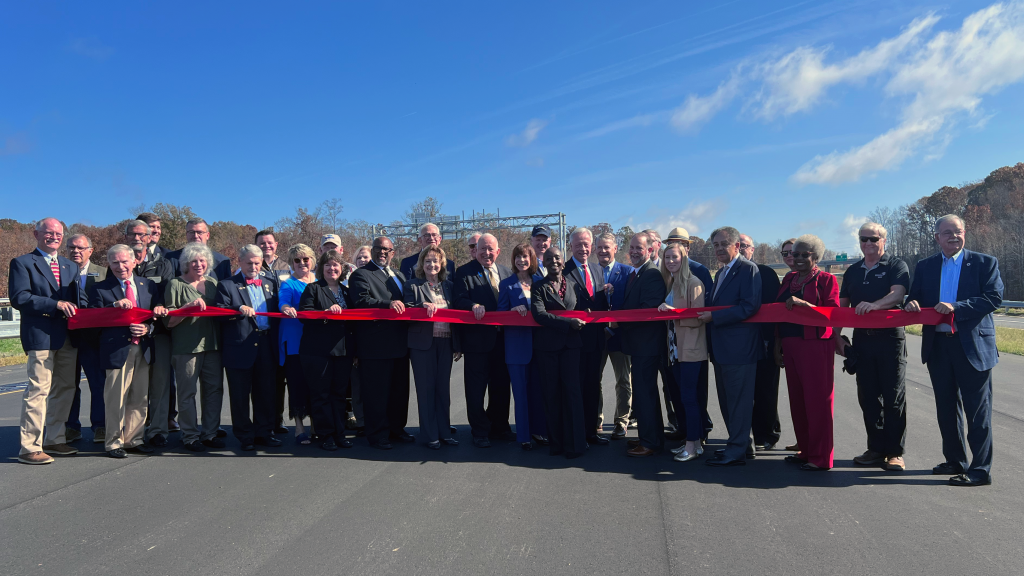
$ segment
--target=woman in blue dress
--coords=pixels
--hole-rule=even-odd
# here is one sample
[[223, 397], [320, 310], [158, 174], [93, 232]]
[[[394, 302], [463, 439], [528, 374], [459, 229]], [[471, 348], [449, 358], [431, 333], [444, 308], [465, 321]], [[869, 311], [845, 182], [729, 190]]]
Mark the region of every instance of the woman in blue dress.
[[303, 420], [311, 415], [311, 406], [309, 392], [303, 375], [299, 357], [299, 347], [303, 327], [301, 321], [296, 318], [300, 297], [308, 284], [315, 281], [316, 255], [310, 247], [302, 243], [292, 246], [288, 251], [287, 257], [293, 275], [281, 284], [279, 299], [281, 312], [290, 318], [281, 319], [279, 327], [279, 357], [281, 365], [285, 367], [289, 398], [289, 416], [295, 423], [295, 442], [306, 446], [311, 443], [310, 435], [306, 433]]

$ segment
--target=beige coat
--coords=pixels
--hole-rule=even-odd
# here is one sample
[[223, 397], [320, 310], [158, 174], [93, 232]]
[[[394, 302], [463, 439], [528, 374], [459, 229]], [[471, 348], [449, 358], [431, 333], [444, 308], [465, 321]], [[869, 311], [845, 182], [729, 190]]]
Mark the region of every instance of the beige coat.
[[[694, 317], [685, 319], [673, 320], [676, 336], [677, 351], [676, 349], [677, 361], [688, 362], [695, 362], [707, 360], [708, 356], [706, 340], [706, 326]], [[678, 308], [695, 308], [704, 306], [705, 296], [703, 283], [696, 276], [691, 274], [684, 295], [681, 284], [673, 284], [673, 307]]]

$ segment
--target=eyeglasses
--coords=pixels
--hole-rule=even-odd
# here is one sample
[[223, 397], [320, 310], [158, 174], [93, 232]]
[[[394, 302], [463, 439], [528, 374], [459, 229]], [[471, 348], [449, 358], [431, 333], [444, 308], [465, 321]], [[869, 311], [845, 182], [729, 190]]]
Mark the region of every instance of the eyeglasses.
[[815, 253], [811, 252], [797, 252], [793, 251], [795, 252], [791, 252], [791, 256], [795, 258], [809, 258]]
[[753, 247], [753, 245], [742, 243], [740, 243], [739, 246], [741, 250], [744, 250]]
[[376, 247], [373, 249], [386, 254], [395, 252], [395, 249], [393, 248]]
[[309, 263], [312, 259], [308, 257], [300, 257], [302, 258], [297, 258], [293, 259], [293, 263], [299, 264], [300, 263]]
[[859, 239], [861, 243], [866, 243], [868, 242], [875, 243], [879, 242], [881, 238], [879, 237], [874, 237], [860, 236]]
[[81, 251], [85, 251], [91, 249], [91, 247], [84, 247], [74, 246], [72, 245], [67, 247], [68, 251], [70, 252]]
[[467, 245], [469, 249], [474, 249], [476, 248], [476, 244], [474, 242], [473, 244], [469, 244]]
[[790, 257], [792, 253], [792, 252], [788, 250], [784, 250], [780, 252], [781, 256], [786, 257]]

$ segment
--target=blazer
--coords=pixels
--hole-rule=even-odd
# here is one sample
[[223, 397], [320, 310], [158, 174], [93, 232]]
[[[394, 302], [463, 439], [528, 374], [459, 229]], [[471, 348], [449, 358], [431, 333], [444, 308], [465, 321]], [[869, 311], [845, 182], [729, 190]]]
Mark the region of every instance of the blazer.
[[[407, 341], [409, 349], [428, 350], [433, 342], [433, 333], [434, 323], [427, 321], [410, 321], [408, 327]], [[427, 294], [428, 288], [426, 284], [426, 280], [417, 278], [410, 281], [404, 291], [406, 307], [423, 307], [424, 303], [432, 302]], [[441, 284], [442, 292], [448, 308], [452, 308], [454, 288], [452, 282], [446, 278]], [[452, 343], [453, 351], [459, 351], [460, 340], [453, 325], [450, 325], [452, 332]]]
[[[373, 359], [391, 359], [405, 357], [408, 351], [407, 332], [407, 322], [389, 320], [355, 321], [355, 330], [356, 338], [355, 355], [360, 358]], [[392, 300], [404, 301], [402, 289], [382, 270], [372, 261], [352, 273], [348, 281], [349, 297], [352, 303], [352, 308], [365, 308], [388, 309]], [[404, 287], [408, 284], [405, 277], [399, 272], [393, 272]]]
[[[625, 290], [622, 308], [624, 310], [657, 308], [664, 301], [666, 294], [666, 286], [659, 270], [649, 260], [631, 274]], [[621, 336], [622, 352], [628, 355], [651, 357], [661, 355], [667, 347], [667, 325], [663, 322], [626, 322], [618, 324]]]
[[[100, 329], [99, 340], [100, 363], [104, 370], [121, 369], [125, 364], [132, 338], [128, 327], [108, 327]], [[90, 308], [111, 308], [115, 302], [126, 298], [120, 281], [111, 273], [106, 279], [90, 287]], [[163, 287], [145, 277], [133, 276], [133, 283], [139, 308], [151, 310], [164, 302]], [[151, 328], [146, 335], [140, 338], [139, 345], [147, 363], [151, 363], [154, 344], [152, 335], [154, 330], [152, 321], [146, 321]]]
[[[332, 356], [349, 356], [354, 350], [352, 332], [352, 323], [348, 323], [343, 320], [328, 320], [302, 319], [302, 333], [299, 343], [299, 356], [305, 355], [325, 357]], [[297, 309], [301, 311], [325, 311], [338, 302], [324, 279], [320, 279], [307, 285], [300, 297]], [[347, 309], [351, 307], [350, 290], [341, 284], [341, 293]]]
[[[418, 262], [419, 254], [419, 251], [401, 260], [399, 269], [403, 276], [411, 281], [416, 280], [415, 271], [415, 267]], [[454, 262], [451, 258], [446, 258], [447, 279], [451, 279], [455, 277], [455, 273], [456, 271]]]
[[[708, 360], [708, 354], [706, 340], [706, 326], [696, 318], [685, 318], [672, 321], [676, 340], [676, 357], [669, 359], [684, 362], [696, 362]], [[672, 291], [674, 308], [697, 308], [705, 306], [705, 291], [703, 282], [691, 272], [688, 282], [684, 289], [678, 291], [674, 286]]]
[[[617, 310], [621, 309], [625, 294], [625, 289], [629, 276], [633, 270], [631, 266], [618, 262], [613, 262], [611, 268], [608, 278], [608, 283], [612, 285], [613, 289], [612, 293], [608, 299], [610, 310]], [[621, 351], [621, 337], [619, 331], [606, 325], [604, 328], [606, 337], [605, 347], [609, 352], [614, 351]]]
[[713, 321], [707, 325], [709, 345], [713, 361], [719, 364], [746, 364], [755, 363], [767, 355], [759, 324], [742, 322], [758, 311], [761, 305], [761, 282], [757, 265], [739, 255], [725, 277], [720, 272], [715, 279], [715, 283], [710, 292], [711, 296], [710, 306], [724, 306], [728, 308], [711, 312]]
[[531, 294], [531, 312], [535, 321], [541, 326], [534, 331], [533, 346], [536, 350], [552, 352], [568, 349], [577, 349], [583, 346], [580, 330], [572, 328], [573, 322], [568, 318], [555, 316], [550, 312], [576, 310], [576, 292], [572, 278], [564, 276], [567, 284], [564, 298], [559, 297], [556, 287], [546, 277], [534, 285]]
[[[505, 334], [504, 343], [507, 364], [529, 364], [532, 358], [534, 327], [509, 326], [504, 328]], [[525, 306], [530, 310], [532, 306], [531, 299], [526, 298], [517, 274], [513, 275], [499, 282], [498, 311], [509, 311], [516, 306]], [[538, 274], [533, 276], [533, 287], [543, 278]]]
[[[235, 316], [226, 318], [221, 321], [222, 336], [221, 341], [222, 363], [225, 368], [238, 369], [251, 368], [255, 363], [259, 354], [271, 354], [276, 365], [278, 357], [276, 345], [266, 346], [262, 349], [258, 348], [259, 336], [256, 319], [252, 317]], [[214, 306], [238, 311], [243, 306], [253, 307], [245, 276], [239, 273], [229, 279], [218, 282]], [[279, 312], [279, 286], [274, 274], [260, 270], [259, 276], [262, 291], [267, 304], [267, 312]], [[277, 344], [276, 331], [278, 319], [269, 317], [268, 331], [272, 336], [271, 342]]]
[[688, 265], [692, 274], [698, 277], [704, 285], [705, 291], [705, 295], [709, 294], [714, 284], [714, 282], [710, 272], [707, 267], [691, 258], [688, 258]]
[[[210, 248], [215, 261], [210, 265], [205, 275], [212, 277], [220, 282], [232, 277], [231, 262], [230, 258]], [[171, 263], [175, 277], [181, 276], [180, 263], [181, 249], [169, 252], [166, 252], [163, 257]]]
[[[964, 249], [963, 253], [956, 302], [952, 302], [956, 332], [961, 334], [959, 339], [970, 363], [978, 371], [990, 370], [998, 363], [994, 322], [992, 312], [1000, 307], [1004, 288], [996, 257]], [[917, 301], [921, 308], [933, 307], [940, 302], [940, 284], [943, 256], [941, 252], [917, 262], [908, 299]], [[935, 332], [935, 326], [923, 326], [922, 362], [927, 363]]]
[[[455, 294], [455, 309], [471, 310], [474, 304], [482, 304], [488, 312], [498, 310], [498, 303], [490, 284], [484, 274], [483, 267], [478, 261], [474, 260], [460, 268], [464, 274], [454, 282]], [[495, 347], [499, 330], [498, 326], [474, 325], [464, 325], [460, 327], [463, 351], [467, 353], [488, 353]], [[513, 275], [509, 268], [495, 263], [498, 274], [499, 282]]]
[[[759, 264], [757, 266], [761, 282], [761, 300], [762, 304], [766, 304], [775, 302], [778, 295], [780, 294], [781, 282], [775, 270], [768, 266]], [[772, 323], [760, 323], [762, 338], [768, 345], [767, 349], [772, 349], [774, 345], [775, 335], [775, 325]], [[838, 304], [828, 304], [831, 306], [838, 306]]]
[[8, 292], [12, 306], [21, 313], [20, 332], [21, 342], [25, 352], [36, 350], [57, 350], [62, 348], [68, 335], [67, 318], [57, 308], [57, 301], [67, 301], [79, 308], [89, 304], [78, 287], [79, 275], [79, 266], [67, 258], [58, 255], [58, 263], [60, 271], [59, 287], [49, 265], [38, 249], [13, 259], [9, 267]]
[[[594, 289], [594, 294], [592, 298], [586, 288], [583, 272], [577, 264], [574, 258], [569, 258], [562, 273], [574, 281], [576, 292], [576, 305], [578, 310], [593, 311], [605, 311], [609, 309], [607, 295], [604, 289], [603, 273], [599, 265], [589, 262], [585, 264], [589, 269]], [[581, 337], [585, 348], [591, 350], [604, 351], [606, 339], [604, 329], [607, 323], [589, 323], [581, 329]]]
[[[85, 301], [87, 306], [91, 306], [90, 299], [90, 293], [93, 286], [106, 279], [109, 268], [103, 267], [90, 262], [87, 269], [85, 284], [79, 286], [82, 292], [82, 297]], [[93, 328], [94, 329], [86, 329], [70, 330], [69, 335], [72, 345], [78, 348], [85, 346], [94, 349], [98, 347], [101, 330]]]

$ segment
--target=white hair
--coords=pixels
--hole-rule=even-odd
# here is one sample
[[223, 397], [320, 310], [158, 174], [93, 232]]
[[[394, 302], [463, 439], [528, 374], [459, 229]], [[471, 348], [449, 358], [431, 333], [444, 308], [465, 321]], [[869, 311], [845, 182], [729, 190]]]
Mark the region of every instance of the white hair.
[[182, 274], [186, 273], [190, 263], [200, 258], [204, 258], [211, 269], [214, 263], [212, 251], [206, 245], [199, 242], [193, 242], [185, 245], [181, 253], [179, 260], [179, 269]]
[[934, 232], [938, 233], [940, 228], [943, 223], [951, 221], [956, 221], [960, 228], [965, 228], [965, 224], [962, 218], [954, 214], [949, 214], [939, 217], [935, 224], [934, 228]]
[[825, 251], [825, 244], [818, 236], [811, 234], [804, 234], [795, 239], [794, 246], [794, 250], [797, 244], [805, 244], [811, 247], [811, 251], [814, 255], [814, 261], [816, 262], [821, 260]]
[[113, 262], [115, 257], [119, 254], [124, 253], [128, 253], [134, 260], [135, 254], [131, 247], [124, 244], [116, 244], [107, 250], [107, 262]]
[[86, 241], [88, 248], [94, 248], [91, 241], [85, 234], [77, 233], [70, 236], [66, 239], [66, 244], [71, 245], [76, 239], [82, 238]]
[[488, 233], [483, 233], [477, 241], [477, 244], [481, 243], [484, 239], [489, 239], [494, 240], [495, 244], [498, 245], [498, 241], [496, 237], [492, 234]]
[[593, 243], [593, 234], [588, 228], [584, 227], [579, 228], [575, 229], [572, 233], [570, 237], [570, 243], [572, 243], [578, 236], [582, 236], [584, 234], [589, 235]]
[[151, 227], [145, 222], [141, 220], [131, 220], [126, 223], [125, 228], [125, 234], [129, 234], [130, 230], [136, 227], [142, 227], [146, 229], [147, 234], [151, 234]]
[[59, 219], [52, 217], [45, 217], [35, 223], [35, 231], [41, 231], [46, 222], [51, 220], [56, 222], [60, 224], [62, 233], [64, 232], [64, 228], [62, 224]]
[[431, 222], [427, 222], [419, 227], [418, 233], [418, 237], [422, 237], [425, 233], [425, 232], [428, 227], [432, 227], [440, 233], [439, 227], [435, 224]]
[[263, 253], [261, 249], [257, 246], [253, 244], [247, 244], [240, 249], [239, 254], [239, 261], [255, 257], [263, 258]]

